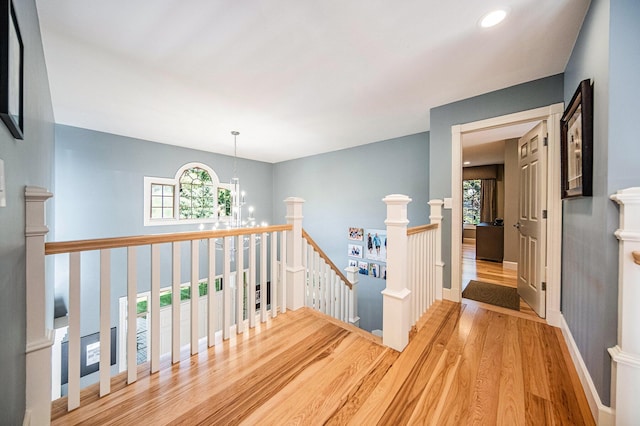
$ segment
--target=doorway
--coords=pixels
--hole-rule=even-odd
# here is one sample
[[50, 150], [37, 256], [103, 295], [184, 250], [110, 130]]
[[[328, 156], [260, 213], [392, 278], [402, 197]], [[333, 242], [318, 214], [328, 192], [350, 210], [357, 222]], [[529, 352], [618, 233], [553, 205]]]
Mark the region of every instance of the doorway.
[[452, 126], [452, 225], [451, 256], [451, 289], [444, 289], [443, 295], [447, 300], [461, 301], [462, 283], [462, 225], [462, 202], [462, 142], [463, 136], [486, 130], [497, 129], [512, 125], [537, 121], [546, 121], [548, 134], [548, 164], [546, 176], [548, 190], [544, 200], [547, 212], [545, 235], [546, 241], [546, 252], [540, 262], [545, 266], [540, 277], [540, 282], [545, 282], [546, 292], [545, 298], [547, 322], [553, 325], [560, 325], [560, 269], [562, 208], [560, 194], [560, 136], [559, 121], [563, 111], [563, 104], [555, 104], [550, 106], [460, 125]]

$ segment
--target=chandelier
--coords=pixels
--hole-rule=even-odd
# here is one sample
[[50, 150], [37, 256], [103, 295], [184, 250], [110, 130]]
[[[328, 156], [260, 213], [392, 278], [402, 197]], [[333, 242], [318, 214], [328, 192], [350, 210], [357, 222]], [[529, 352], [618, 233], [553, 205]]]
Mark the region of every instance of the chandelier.
[[[226, 220], [222, 221], [218, 220], [214, 225], [214, 229], [224, 228], [228, 229], [232, 229], [250, 227], [256, 227], [257, 223], [254, 214], [254, 206], [247, 206], [248, 217], [243, 220], [243, 210], [246, 205], [246, 193], [240, 189], [240, 180], [238, 176], [237, 157], [237, 137], [240, 133], [237, 131], [230, 131], [234, 139], [234, 149], [233, 172], [233, 176], [230, 181], [229, 187], [231, 202], [230, 215]], [[224, 212], [227, 206], [220, 206], [220, 212]], [[262, 222], [259, 226], [267, 226], [267, 222]]]

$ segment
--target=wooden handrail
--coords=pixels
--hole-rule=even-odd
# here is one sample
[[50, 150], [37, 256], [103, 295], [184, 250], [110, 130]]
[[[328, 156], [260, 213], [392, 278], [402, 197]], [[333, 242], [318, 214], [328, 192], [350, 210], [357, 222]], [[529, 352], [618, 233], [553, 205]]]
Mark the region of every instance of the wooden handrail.
[[434, 224], [430, 224], [418, 226], [410, 228], [407, 229], [407, 236], [438, 228], [438, 224], [436, 223]]
[[191, 232], [173, 233], [109, 238], [45, 243], [45, 255], [116, 248], [164, 243], [217, 238], [264, 233], [284, 231], [291, 231], [294, 227], [290, 224], [276, 225], [265, 227], [243, 228], [224, 230], [211, 230]]
[[633, 250], [632, 255], [634, 259], [634, 262], [639, 265], [640, 265], [640, 251], [634, 251]]
[[352, 284], [330, 259], [318, 245], [303, 228], [302, 233], [303, 238], [318, 252], [320, 256], [340, 278], [352, 290]]

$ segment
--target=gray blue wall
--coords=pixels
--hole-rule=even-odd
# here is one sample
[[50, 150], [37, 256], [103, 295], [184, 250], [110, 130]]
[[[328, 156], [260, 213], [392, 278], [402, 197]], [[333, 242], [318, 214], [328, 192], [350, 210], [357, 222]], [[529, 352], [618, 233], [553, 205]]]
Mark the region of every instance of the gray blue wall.
[[[381, 201], [387, 194], [398, 193], [409, 195], [413, 201], [408, 205], [409, 227], [429, 223], [429, 133], [421, 133], [348, 149], [280, 163], [274, 165], [274, 217], [276, 221], [284, 217], [285, 207], [281, 201], [290, 196], [296, 196], [307, 200], [303, 207], [303, 226], [340, 269], [347, 268], [347, 231], [349, 227], [385, 229], [386, 205]], [[369, 331], [382, 328], [382, 297], [380, 293], [384, 288], [384, 280], [359, 275], [359, 314], [361, 318], [360, 326]]]
[[[431, 124], [430, 137], [430, 152], [429, 173], [430, 179], [429, 190], [431, 198], [440, 198], [451, 197], [451, 163], [452, 159], [451, 142], [451, 126], [528, 110], [553, 104], [563, 102], [563, 75], [555, 75], [453, 103], [433, 108], [430, 113]], [[442, 251], [445, 264], [444, 277], [444, 286], [450, 289], [451, 273], [451, 210], [444, 210], [443, 237], [443, 244]]]
[[15, 140], [1, 121], [0, 124], [0, 159], [4, 160], [5, 166], [7, 201], [6, 207], [0, 207], [0, 295], [0, 321], [2, 325], [0, 333], [0, 375], [2, 379], [0, 398], [0, 425], [22, 425], [25, 409], [25, 360], [26, 334], [25, 221], [24, 196], [25, 185], [35, 185], [49, 189], [52, 185], [54, 128], [52, 106], [37, 14], [34, 0], [14, 1], [24, 47], [24, 116], [25, 140]]
[[593, 197], [563, 201], [563, 214], [562, 311], [603, 403], [610, 405], [611, 360], [606, 349], [616, 344], [617, 321], [618, 241], [613, 235], [619, 224], [619, 210], [609, 197], [614, 192], [632, 186], [640, 186], [640, 155], [638, 111], [640, 107], [640, 86], [637, 81], [640, 64], [640, 28], [637, 23], [640, 19], [640, 3], [633, 0], [594, 0], [591, 5], [565, 72], [565, 102], [569, 102], [581, 79], [591, 78], [594, 84], [594, 132]]

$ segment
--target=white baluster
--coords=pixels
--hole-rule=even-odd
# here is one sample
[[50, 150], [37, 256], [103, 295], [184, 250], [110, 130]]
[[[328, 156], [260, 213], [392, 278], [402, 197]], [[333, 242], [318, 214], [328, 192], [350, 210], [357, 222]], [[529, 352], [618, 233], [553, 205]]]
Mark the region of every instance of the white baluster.
[[181, 339], [180, 335], [181, 323], [181, 249], [181, 242], [172, 242], [172, 305], [171, 309], [172, 319], [172, 363], [176, 363], [180, 361], [180, 353]]
[[137, 276], [136, 249], [135, 245], [127, 248], [127, 383], [132, 385], [137, 379], [137, 284]]
[[270, 284], [271, 290], [271, 313], [273, 318], [277, 317], [278, 309], [278, 280], [279, 271], [278, 267], [277, 244], [277, 233], [272, 231], [271, 236], [271, 280]]
[[207, 320], [208, 344], [209, 347], [214, 346], [215, 342], [216, 325], [216, 317], [217, 311], [216, 307], [217, 303], [216, 292], [216, 246], [215, 244], [217, 239], [211, 238], [208, 241], [208, 274], [207, 297], [207, 312], [208, 316]]
[[280, 293], [279, 293], [281, 298], [280, 305], [281, 313], [286, 313], [287, 307], [288, 284], [287, 263], [287, 231], [282, 231], [281, 236], [281, 249], [280, 258], [281, 272], [280, 276], [281, 280]]
[[199, 301], [200, 297], [199, 290], [199, 240], [191, 240], [191, 288], [190, 309], [191, 319], [190, 323], [191, 339], [191, 354], [193, 355], [198, 353], [199, 349]]
[[248, 289], [248, 303], [249, 305], [247, 311], [248, 312], [249, 326], [251, 328], [255, 327], [256, 317], [256, 289], [255, 291], [256, 283], [256, 234], [250, 234], [249, 253], [249, 266]]
[[111, 320], [110, 316], [111, 306], [110, 292], [111, 276], [110, 269], [111, 263], [110, 258], [110, 249], [100, 250], [100, 340], [100, 358], [99, 362], [100, 390], [100, 397], [104, 396], [110, 393], [111, 375], [110, 368], [111, 362]]
[[241, 235], [237, 237], [236, 252], [236, 332], [239, 334], [244, 331], [244, 293], [245, 289], [244, 268], [244, 236]]
[[261, 322], [265, 322], [267, 319], [268, 283], [267, 273], [267, 247], [268, 235], [266, 232], [261, 234], [260, 259], [260, 286], [261, 290], [260, 309], [260, 314]]
[[160, 358], [160, 246], [157, 244], [152, 244], [151, 247], [151, 358], [150, 369], [151, 373], [159, 372]]
[[231, 237], [224, 237], [223, 252], [223, 306], [223, 339], [230, 339], [231, 314], [231, 288], [230, 284], [231, 268], [230, 261]]
[[80, 281], [81, 269], [80, 252], [74, 252], [69, 254], [69, 316], [68, 371], [68, 410], [70, 411], [80, 406], [80, 326], [81, 304], [81, 290]]

